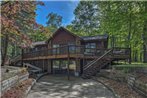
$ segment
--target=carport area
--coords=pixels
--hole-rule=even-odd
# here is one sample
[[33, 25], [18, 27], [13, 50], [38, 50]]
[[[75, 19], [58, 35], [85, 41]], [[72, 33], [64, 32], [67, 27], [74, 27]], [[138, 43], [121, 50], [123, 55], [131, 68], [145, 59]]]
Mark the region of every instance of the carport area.
[[27, 97], [28, 98], [114, 98], [113, 93], [100, 83], [97, 82], [91, 79], [85, 79], [87, 80], [82, 79], [79, 77], [71, 77], [70, 80], [67, 80], [67, 78], [64, 74], [64, 76], [58, 75], [49, 75], [42, 77], [33, 87], [29, 93]]

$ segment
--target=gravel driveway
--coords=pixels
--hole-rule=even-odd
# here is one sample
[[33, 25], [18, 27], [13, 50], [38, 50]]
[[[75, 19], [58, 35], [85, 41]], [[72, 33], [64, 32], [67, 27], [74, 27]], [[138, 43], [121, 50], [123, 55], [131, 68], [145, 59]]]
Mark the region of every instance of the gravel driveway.
[[43, 77], [37, 82], [29, 93], [27, 98], [114, 98], [113, 93], [110, 91], [105, 87], [101, 84], [93, 80], [89, 79], [84, 80], [80, 78], [71, 77], [69, 82], [67, 79], [68, 78], [64, 76], [52, 75], [48, 75]]

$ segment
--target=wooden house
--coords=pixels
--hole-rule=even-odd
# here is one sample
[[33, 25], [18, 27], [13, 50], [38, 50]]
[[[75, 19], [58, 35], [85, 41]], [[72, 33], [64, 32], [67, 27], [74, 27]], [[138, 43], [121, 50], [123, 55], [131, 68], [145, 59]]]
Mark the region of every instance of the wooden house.
[[107, 34], [103, 35], [91, 36], [86, 36], [82, 37], [78, 36], [73, 33], [62, 27], [60, 27], [47, 41], [37, 42], [33, 43], [33, 48], [30, 48], [24, 49], [24, 51], [22, 59], [23, 62], [32, 64], [43, 69], [43, 70], [48, 72], [52, 74], [67, 74], [77, 75], [77, 76], [81, 75], [86, 78], [87, 78], [93, 75], [97, 72], [102, 68], [105, 67], [113, 61], [116, 60], [129, 60], [130, 62], [130, 54], [131, 52], [129, 48], [123, 48], [115, 47], [108, 49], [108, 36]]

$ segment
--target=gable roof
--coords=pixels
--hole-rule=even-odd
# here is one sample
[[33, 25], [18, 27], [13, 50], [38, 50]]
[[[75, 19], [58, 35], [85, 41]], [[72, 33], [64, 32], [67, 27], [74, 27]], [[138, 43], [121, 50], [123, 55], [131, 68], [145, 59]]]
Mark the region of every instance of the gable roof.
[[47, 43], [56, 36], [56, 34], [60, 33], [61, 30], [65, 31], [71, 35], [75, 37], [80, 39], [81, 40], [86, 41], [99, 40], [107, 40], [108, 38], [108, 34], [99, 35], [95, 36], [82, 36], [80, 37], [76, 35], [68, 30], [62, 27], [60, 27], [60, 28], [56, 30], [52, 36], [53, 37], [51, 37], [46, 41], [40, 41], [32, 43], [33, 46], [41, 45], [45, 45]]
[[75, 37], [81, 39], [79, 40], [84, 40], [82, 38], [74, 34], [68, 30], [62, 27], [61, 26], [58, 30], [57, 28], [57, 32], [56, 30], [53, 35], [51, 35], [53, 36], [49, 38], [46, 42], [48, 42], [53, 38], [54, 38], [56, 34], [57, 36], [58, 32], [59, 34], [61, 30], [65, 31], [71, 35]]

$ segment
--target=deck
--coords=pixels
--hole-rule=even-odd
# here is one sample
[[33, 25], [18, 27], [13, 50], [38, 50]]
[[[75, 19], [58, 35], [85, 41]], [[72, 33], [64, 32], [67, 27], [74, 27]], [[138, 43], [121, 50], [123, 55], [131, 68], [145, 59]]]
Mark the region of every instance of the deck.
[[109, 50], [113, 49], [112, 50], [111, 55], [107, 56], [107, 58], [118, 59], [118, 60], [125, 59], [130, 59], [131, 55], [131, 49], [129, 48], [123, 48], [117, 47], [109, 49], [104, 49], [88, 48], [83, 47], [85, 46], [70, 45], [66, 45], [68, 46], [64, 46], [56, 48], [52, 48], [44, 50], [35, 51], [28, 53], [23, 53], [23, 60], [36, 60], [53, 59], [68, 59], [66, 58], [75, 59], [77, 58], [82, 59], [94, 59], [99, 57]]

